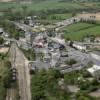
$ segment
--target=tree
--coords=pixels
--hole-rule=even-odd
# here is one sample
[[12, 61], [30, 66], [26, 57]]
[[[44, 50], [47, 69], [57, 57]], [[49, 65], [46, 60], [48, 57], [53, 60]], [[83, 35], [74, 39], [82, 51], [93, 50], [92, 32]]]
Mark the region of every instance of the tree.
[[3, 83], [5, 88], [10, 88], [11, 84], [11, 74], [10, 70], [7, 70], [4, 75], [3, 78]]
[[23, 11], [23, 15], [26, 16], [27, 14], [27, 9], [28, 7], [24, 5], [25, 6], [22, 6]]
[[77, 63], [77, 61], [73, 59], [68, 60], [70, 61], [66, 61], [66, 65], [67, 64], [71, 66]]
[[96, 98], [90, 96], [86, 93], [81, 91], [78, 91], [76, 94], [76, 100], [96, 100]]
[[74, 11], [72, 14], [72, 17], [76, 16], [76, 13]]
[[46, 100], [45, 92], [46, 80], [46, 72], [44, 69], [43, 71], [37, 72], [35, 76], [33, 76], [31, 86], [32, 84], [32, 90], [31, 88], [32, 92], [32, 100], [41, 100], [39, 99], [43, 100]]
[[58, 85], [58, 79], [61, 75], [59, 72], [59, 71], [51, 69], [47, 71], [46, 70], [42, 70], [37, 72], [36, 73], [32, 78], [31, 85], [32, 89], [31, 87], [32, 95], [32, 100], [48, 100], [49, 97], [47, 96], [51, 96], [57, 98], [57, 100], [69, 100], [68, 97], [69, 97], [66, 91], [62, 90], [64, 91], [60, 90], [60, 87]]

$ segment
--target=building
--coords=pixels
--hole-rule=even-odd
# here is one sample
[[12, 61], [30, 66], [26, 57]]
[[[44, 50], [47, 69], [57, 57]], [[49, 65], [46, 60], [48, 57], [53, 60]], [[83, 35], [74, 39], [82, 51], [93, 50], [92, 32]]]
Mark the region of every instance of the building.
[[41, 42], [37, 43], [36, 42], [36, 47], [41, 48], [43, 48], [44, 44]]
[[100, 37], [96, 37], [94, 41], [96, 42], [100, 42]]
[[9, 36], [9, 33], [5, 33], [5, 31], [2, 35], [6, 38], [10, 37]]
[[27, 42], [25, 38], [20, 38], [19, 41], [20, 42], [19, 46], [24, 49], [27, 50], [31, 48], [31, 45]]
[[56, 38], [51, 38], [51, 40], [59, 44], [64, 45], [65, 45], [65, 40], [63, 39], [58, 38], [54, 37]]
[[78, 16], [80, 19], [87, 20], [96, 20], [100, 21], [100, 12], [98, 13], [87, 13], [85, 12], [81, 14], [78, 14]]
[[86, 50], [86, 45], [85, 45], [81, 43], [73, 43], [73, 45], [72, 46], [77, 49], [80, 50]]
[[0, 53], [7, 53], [9, 51], [9, 47], [3, 45], [1, 46], [0, 44]]
[[89, 72], [95, 77], [98, 79], [100, 79], [100, 65], [93, 65], [93, 67], [87, 69], [88, 71]]
[[60, 53], [58, 52], [54, 53], [56, 52], [52, 52], [51, 55], [51, 62], [50, 63], [52, 67], [56, 67], [56, 65], [58, 62], [60, 57]]

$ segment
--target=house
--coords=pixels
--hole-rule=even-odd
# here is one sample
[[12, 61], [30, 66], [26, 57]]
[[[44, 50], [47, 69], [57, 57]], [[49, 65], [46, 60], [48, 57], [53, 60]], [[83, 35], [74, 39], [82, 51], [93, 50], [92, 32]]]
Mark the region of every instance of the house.
[[100, 65], [93, 65], [93, 67], [87, 69], [87, 71], [91, 73], [92, 75], [93, 76], [97, 78], [98, 79], [100, 79]]
[[62, 39], [55, 37], [56, 38], [51, 38], [51, 40], [59, 44], [64, 45], [65, 45], [65, 41], [66, 40]]
[[7, 53], [9, 51], [9, 47], [2, 45], [0, 45], [0, 53]]
[[91, 41], [92, 40], [88, 37], [85, 37], [84, 40], [84, 42], [90, 43]]
[[7, 38], [9, 37], [9, 33], [5, 33], [4, 31], [3, 35], [6, 39]]
[[96, 37], [94, 41], [96, 42], [100, 42], [100, 37]]
[[96, 20], [100, 21], [100, 12], [96, 13], [89, 13], [83, 12], [82, 14], [78, 14], [78, 17], [83, 20]]
[[43, 46], [44, 46], [42, 42], [38, 42], [40, 43], [36, 43], [36, 46], [39, 48], [43, 48]]
[[73, 45], [72, 46], [77, 49], [80, 50], [86, 50], [86, 45], [85, 45], [81, 43], [75, 43], [77, 42], [73, 43]]

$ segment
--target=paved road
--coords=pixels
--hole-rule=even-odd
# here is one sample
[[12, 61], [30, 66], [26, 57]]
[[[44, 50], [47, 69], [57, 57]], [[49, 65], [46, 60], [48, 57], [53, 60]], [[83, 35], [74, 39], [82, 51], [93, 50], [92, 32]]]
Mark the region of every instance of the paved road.
[[17, 66], [16, 67], [18, 74], [18, 78], [19, 90], [20, 100], [31, 100], [30, 84], [30, 77], [28, 65], [28, 61], [27, 60], [23, 54], [20, 50], [15, 43], [11, 45], [11, 48], [13, 48], [11, 52], [13, 58], [14, 57], [13, 59], [12, 57], [12, 62], [14, 63], [13, 66]]

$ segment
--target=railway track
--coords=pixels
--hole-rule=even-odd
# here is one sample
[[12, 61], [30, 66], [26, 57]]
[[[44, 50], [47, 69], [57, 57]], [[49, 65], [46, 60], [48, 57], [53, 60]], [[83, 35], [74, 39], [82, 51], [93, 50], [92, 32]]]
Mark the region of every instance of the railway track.
[[20, 100], [31, 100], [30, 84], [30, 77], [28, 65], [28, 62], [25, 56], [24, 55], [17, 46], [16, 42], [15, 44], [14, 42], [11, 46], [11, 56], [12, 68], [16, 68], [17, 72], [17, 76], [19, 89]]

